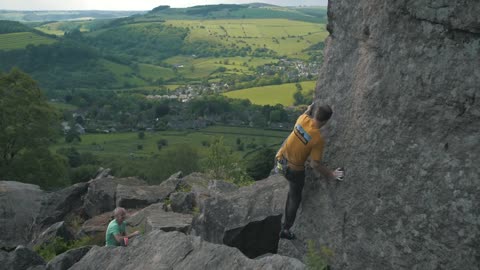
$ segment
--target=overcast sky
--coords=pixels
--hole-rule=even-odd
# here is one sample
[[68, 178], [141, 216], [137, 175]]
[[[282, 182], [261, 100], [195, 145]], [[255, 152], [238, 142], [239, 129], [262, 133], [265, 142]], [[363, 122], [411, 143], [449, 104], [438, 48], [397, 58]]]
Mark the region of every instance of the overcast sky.
[[301, 5], [314, 6], [326, 6], [328, 1], [328, 0], [265, 0], [261, 1], [243, 0], [0, 0], [0, 9], [19, 10], [150, 10], [155, 7], [161, 5], [168, 5], [172, 7], [188, 7], [197, 5], [220, 4], [240, 4], [257, 2], [267, 3], [282, 6], [297, 6]]

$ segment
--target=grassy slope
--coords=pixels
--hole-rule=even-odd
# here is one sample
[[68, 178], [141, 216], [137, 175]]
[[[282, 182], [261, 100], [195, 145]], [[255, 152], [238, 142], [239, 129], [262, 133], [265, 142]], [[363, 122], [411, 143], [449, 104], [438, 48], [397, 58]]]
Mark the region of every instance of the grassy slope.
[[35, 33], [29, 32], [20, 32], [18, 33], [0, 34], [0, 50], [4, 50], [21, 49], [25, 48], [29, 44], [35, 45], [46, 44], [51, 44], [57, 41], [55, 39], [42, 36]]
[[247, 4], [245, 5], [221, 5], [199, 6], [188, 8], [174, 8], [166, 9], [156, 12], [151, 12], [141, 17], [136, 18], [137, 21], [157, 19], [185, 19], [189, 20], [220, 19], [255, 19], [274, 18], [294, 20], [319, 23], [326, 23], [326, 7], [294, 8], [281, 7], [272, 5], [254, 4]]
[[[289, 106], [293, 104], [294, 101], [293, 96], [296, 90], [295, 82], [289, 84], [275, 85], [251, 88], [227, 92], [224, 95], [231, 98], [245, 99], [249, 99], [252, 103], [260, 105], [270, 105], [281, 104], [285, 106]], [[314, 88], [316, 83], [315, 81], [309, 81], [305, 82], [301, 82], [303, 90], [301, 91], [307, 91]]]
[[301, 52], [313, 44], [324, 40], [328, 35], [324, 24], [311, 23], [281, 19], [234, 19], [232, 20], [206, 20], [202, 21], [194, 20], [169, 20], [165, 23], [180, 27], [189, 27], [191, 32], [187, 38], [188, 41], [202, 40], [220, 43], [227, 47], [236, 45], [241, 47], [249, 45], [252, 49], [261, 48], [267, 48], [277, 52], [280, 55], [284, 55], [290, 57], [306, 59], [307, 55]]
[[92, 21], [86, 20], [88, 21], [79, 21], [57, 22], [53, 22], [41, 25], [42, 26], [35, 27], [35, 30], [36, 29], [43, 32], [47, 34], [51, 34], [59, 36], [63, 36], [65, 32], [65, 30], [61, 30], [67, 25], [71, 27], [72, 29], [77, 28], [82, 32], [87, 32], [88, 30], [86, 27], [87, 24], [91, 22]]
[[142, 77], [146, 78], [153, 79], [153, 80], [162, 78], [163, 80], [167, 80], [171, 79], [175, 77], [175, 75], [172, 69], [167, 68], [153, 65], [149, 64], [139, 64], [139, 73]]
[[134, 70], [130, 67], [126, 65], [119, 64], [114, 62], [102, 59], [100, 62], [106, 68], [113, 73], [117, 81], [117, 87], [121, 87], [126, 85], [127, 84], [133, 85], [142, 86], [146, 85], [146, 82], [142, 79], [137, 76], [136, 75]]

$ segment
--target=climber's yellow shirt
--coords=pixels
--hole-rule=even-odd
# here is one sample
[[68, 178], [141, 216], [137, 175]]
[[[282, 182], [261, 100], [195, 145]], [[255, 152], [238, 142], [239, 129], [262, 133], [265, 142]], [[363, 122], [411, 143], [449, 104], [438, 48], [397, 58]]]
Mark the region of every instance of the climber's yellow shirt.
[[311, 118], [308, 115], [304, 114], [298, 118], [291, 134], [286, 139], [276, 155], [276, 159], [281, 159], [282, 156], [288, 160], [288, 165], [291, 169], [298, 170], [304, 170], [304, 164], [308, 157], [315, 161], [319, 161], [322, 159], [324, 144], [324, 140], [319, 130], [315, 124], [315, 120]]

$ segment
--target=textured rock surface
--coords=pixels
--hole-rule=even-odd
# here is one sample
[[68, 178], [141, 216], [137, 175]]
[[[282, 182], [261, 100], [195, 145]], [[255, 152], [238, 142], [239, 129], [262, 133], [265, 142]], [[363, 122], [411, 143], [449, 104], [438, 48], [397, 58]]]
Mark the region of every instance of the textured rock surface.
[[141, 210], [137, 212], [132, 214], [126, 219], [126, 223], [131, 227], [144, 226], [146, 221], [146, 218], [154, 213], [154, 212], [163, 211], [164, 205], [163, 203], [156, 203], [144, 208]]
[[171, 185], [141, 186], [128, 186], [118, 184], [116, 191], [116, 206], [120, 206], [126, 208], [142, 208], [154, 203], [160, 202], [166, 199], [174, 190]]
[[54, 238], [59, 237], [65, 240], [65, 241], [69, 241], [73, 239], [74, 238], [70, 231], [66, 228], [65, 223], [64, 224], [63, 220], [52, 225], [39, 234], [33, 241], [32, 239], [32, 244], [33, 246], [45, 244], [51, 242]]
[[82, 207], [83, 203], [82, 197], [86, 194], [88, 187], [88, 183], [79, 183], [55, 192], [48, 193], [45, 199], [42, 204], [41, 211], [38, 219], [37, 220], [37, 225], [40, 229], [55, 223], [63, 220], [67, 214], [73, 211]]
[[215, 243], [221, 243], [237, 247], [245, 254], [250, 257], [256, 257], [266, 253], [275, 253], [277, 248], [278, 236], [281, 224], [281, 219], [284, 209], [286, 196], [288, 189], [287, 181], [283, 177], [276, 175], [262, 181], [258, 181], [254, 185], [241, 188], [234, 192], [223, 194], [217, 194], [205, 200], [204, 205], [201, 209], [201, 213], [194, 221], [193, 228], [194, 234], [199, 236], [208, 241]]
[[70, 250], [59, 255], [54, 258], [50, 261], [48, 263], [46, 267], [47, 270], [65, 270], [69, 269], [72, 265], [79, 261], [84, 256], [85, 256], [92, 247], [93, 246], [86, 246]]
[[196, 204], [195, 203], [195, 194], [192, 192], [175, 192], [170, 195], [171, 207], [172, 211], [182, 213], [191, 213]]
[[23, 246], [18, 246], [14, 251], [8, 252], [0, 250], [0, 269], [11, 270], [39, 269], [44, 269], [45, 264], [46, 264], [42, 257], [40, 257], [37, 253], [30, 249]]
[[153, 211], [150, 215], [146, 216], [145, 223], [145, 231], [148, 232], [155, 230], [160, 230], [168, 232], [169, 231], [177, 231], [185, 233], [189, 233], [191, 228], [192, 220], [192, 215], [172, 212], [168, 212], [161, 210], [157, 211]]
[[397, 1], [363, 0], [355, 1], [337, 0], [329, 3], [329, 29], [332, 35], [328, 40], [322, 69], [316, 91], [316, 98], [333, 105], [334, 115], [327, 127], [329, 134], [324, 159], [331, 167], [346, 166], [346, 182], [338, 183], [317, 179], [307, 181], [302, 206], [294, 228], [301, 239], [313, 239], [319, 244], [329, 247], [334, 253], [334, 268], [345, 269], [479, 269], [480, 261], [480, 90], [480, 2], [476, 0], [453, 1], [439, 0]]
[[105, 212], [114, 210], [116, 202], [115, 198], [117, 186], [120, 184], [132, 186], [141, 185], [146, 185], [146, 182], [133, 177], [125, 178], [114, 178], [109, 177], [105, 178], [97, 178], [93, 180], [89, 181], [88, 191], [84, 199], [84, 206], [86, 214], [90, 217], [93, 217], [97, 215]]
[[177, 269], [182, 270], [195, 269], [299, 269], [305, 269], [305, 266], [298, 260], [277, 255], [270, 256], [255, 260], [249, 259], [242, 254], [239, 250], [227, 246], [214, 244], [203, 241], [197, 237], [189, 236], [176, 232], [169, 232], [153, 231], [142, 238], [133, 240], [129, 247], [125, 248], [121, 247], [114, 248], [104, 247], [94, 247], [77, 263], [71, 268], [72, 270], [105, 269], [143, 269], [147, 270], [152, 269]]
[[37, 185], [33, 185], [10, 181], [0, 181], [0, 226], [1, 230], [0, 237], [0, 247], [10, 248], [14, 248], [18, 245], [24, 245], [30, 242], [33, 232], [33, 226], [38, 216], [42, 201], [45, 194]]
[[113, 218], [113, 211], [110, 211], [94, 217], [85, 221], [82, 225], [76, 236], [77, 238], [81, 238], [87, 236], [95, 236], [101, 234], [105, 235], [105, 233], [109, 223]]
[[226, 193], [235, 191], [239, 188], [237, 186], [231, 183], [223, 181], [217, 180], [213, 180], [209, 182], [208, 189], [211, 191], [209, 192], [218, 193]]
[[192, 215], [183, 214], [172, 212], [165, 212], [163, 203], [156, 203], [158, 204], [153, 204], [141, 210], [136, 213], [131, 215], [126, 221], [130, 228], [134, 227], [138, 228], [143, 229], [147, 232], [154, 230], [173, 231], [179, 231], [184, 233], [188, 233], [190, 231], [192, 222]]

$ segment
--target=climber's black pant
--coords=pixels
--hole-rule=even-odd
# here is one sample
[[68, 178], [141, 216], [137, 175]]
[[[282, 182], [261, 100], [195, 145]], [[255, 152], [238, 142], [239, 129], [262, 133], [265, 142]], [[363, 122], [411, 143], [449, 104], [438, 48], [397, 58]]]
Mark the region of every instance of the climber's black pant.
[[286, 203], [285, 212], [285, 218], [284, 229], [289, 229], [293, 226], [296, 216], [297, 211], [300, 205], [302, 197], [302, 191], [304, 186], [305, 180], [305, 171], [298, 171], [292, 170], [288, 168], [286, 171], [285, 176], [289, 183], [289, 190]]

